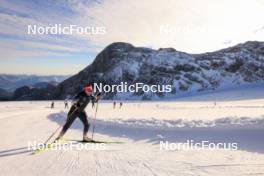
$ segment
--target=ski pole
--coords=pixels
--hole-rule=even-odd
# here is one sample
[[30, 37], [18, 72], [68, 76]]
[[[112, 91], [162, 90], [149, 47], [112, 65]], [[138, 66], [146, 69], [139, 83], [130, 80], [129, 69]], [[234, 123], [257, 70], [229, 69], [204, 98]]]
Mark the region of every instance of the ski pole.
[[93, 128], [92, 135], [92, 141], [93, 139], [94, 132], [95, 126], [96, 118], [98, 107], [98, 100], [97, 102], [94, 116]]
[[46, 145], [49, 140], [55, 135], [57, 131], [63, 127], [63, 125], [60, 125], [50, 136], [45, 142], [44, 145]]

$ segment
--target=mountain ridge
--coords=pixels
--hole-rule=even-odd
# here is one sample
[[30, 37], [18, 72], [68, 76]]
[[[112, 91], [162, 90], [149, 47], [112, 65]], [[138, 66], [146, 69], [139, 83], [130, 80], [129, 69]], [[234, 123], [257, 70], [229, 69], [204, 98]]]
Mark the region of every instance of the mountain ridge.
[[238, 85], [248, 83], [264, 82], [264, 43], [256, 41], [249, 41], [234, 46], [212, 52], [208, 52], [200, 54], [190, 54], [179, 51], [173, 48], [161, 48], [157, 50], [143, 47], [136, 47], [131, 44], [122, 42], [116, 42], [109, 45], [97, 55], [93, 62], [75, 75], [65, 80], [58, 85], [53, 98], [65, 98], [76, 93], [81, 90], [84, 85], [89, 82], [99, 82], [111, 85], [120, 82], [128, 82], [128, 84], [132, 84], [136, 82], [141, 82], [147, 84], [169, 84], [173, 85], [173, 92], [164, 94], [162, 93], [147, 93], [142, 92], [134, 93], [110, 93], [105, 95], [105, 99], [150, 99], [163, 98], [180, 95], [182, 93], [194, 92], [208, 90], [212, 90], [231, 85]]
[[58, 83], [68, 78], [70, 76], [58, 75], [37, 75], [31, 74], [33, 75], [23, 74], [0, 74], [0, 88], [4, 89], [11, 92], [20, 87], [25, 86], [32, 86], [35, 84], [42, 82], [47, 82], [45, 83], [52, 82], [58, 82]]

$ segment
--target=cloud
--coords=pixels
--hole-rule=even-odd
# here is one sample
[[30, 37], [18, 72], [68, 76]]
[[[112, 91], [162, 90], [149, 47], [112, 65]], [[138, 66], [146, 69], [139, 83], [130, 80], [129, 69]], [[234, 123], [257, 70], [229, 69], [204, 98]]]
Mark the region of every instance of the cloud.
[[58, 23], [63, 25], [72, 24], [69, 20], [71, 18], [64, 18], [68, 15], [61, 15], [66, 13], [64, 9], [62, 11], [61, 6], [56, 7], [52, 6], [50, 2], [44, 3], [41, 1], [38, 3], [42, 3], [40, 8], [36, 9], [34, 3], [27, 3], [26, 1], [22, 3], [20, 1], [16, 3], [11, 3], [8, 1], [3, 1], [0, 6], [0, 38], [2, 38], [1, 42], [0, 42], [2, 58], [14, 58], [27, 57], [48, 56], [46, 55], [55, 56], [61, 56], [65, 55], [78, 53], [97, 52], [98, 50], [97, 46], [95, 45], [90, 46], [87, 40], [77, 36], [49, 35], [27, 35], [27, 25], [32, 24], [39, 26], [47, 26]]
[[[0, 32], [4, 34], [16, 35], [37, 40], [45, 40], [51, 43], [57, 41], [63, 41], [59, 43], [63, 46], [63, 42], [68, 43], [74, 41], [72, 45], [74, 52], [80, 47], [78, 43], [86, 43], [91, 46], [96, 46], [86, 49], [91, 51], [96, 52], [112, 42], [119, 41], [129, 42], [135, 45], [146, 46], [153, 46], [154, 48], [165, 47], [174, 47], [180, 50], [192, 52], [202, 52], [222, 48], [226, 40], [231, 40], [235, 43], [256, 39], [263, 40], [263, 36], [253, 32], [258, 28], [264, 25], [261, 20], [256, 20], [264, 18], [264, 7], [259, 5], [262, 1], [257, 1], [247, 0], [243, 1], [235, 0], [231, 1], [227, 0], [220, 1], [202, 0], [198, 2], [195, 0], [188, 0], [184, 1], [178, 0], [152, 0], [151, 2], [147, 0], [138, 1], [130, 0], [85, 1], [83, 0], [68, 0], [66, 1], [37, 1], [34, 3], [11, 3], [6, 1], [1, 5], [5, 8], [13, 9], [11, 14], [4, 13], [0, 14]], [[62, 36], [25, 36], [26, 25], [31, 24], [35, 24], [45, 26], [56, 23], [65, 25], [76, 24], [82, 26], [105, 26], [107, 31], [106, 35], [97, 36], [84, 35]], [[41, 5], [41, 8], [35, 9], [36, 5]], [[46, 45], [47, 49], [52, 48]], [[160, 30], [163, 26], [163, 31]]]
[[[151, 2], [146, 0], [139, 1], [129, 0], [124, 1], [114, 0], [104, 1], [100, 4], [96, 6], [89, 6], [85, 8], [79, 5], [85, 14], [79, 19], [81, 24], [85, 24], [85, 16], [94, 16], [97, 21], [107, 27], [107, 34], [101, 38], [95, 37], [94, 41], [104, 45], [108, 44], [115, 41], [124, 41], [132, 43], [136, 45], [145, 46], [154, 46], [155, 48], [164, 47], [174, 47], [177, 49], [190, 52], [202, 52], [215, 50], [224, 47], [223, 42], [229, 39], [236, 43], [243, 42], [249, 40], [264, 40], [264, 36], [254, 34], [254, 30], [264, 24], [260, 19], [264, 18], [264, 10], [263, 6], [259, 6], [258, 2], [249, 0], [242, 1], [236, 0], [224, 0], [220, 1], [204, 0], [199, 1], [193, 0], [179, 1], [181, 0], [152, 0]], [[171, 33], [160, 33], [160, 27], [166, 25], [170, 28]], [[90, 23], [86, 20], [86, 24]]]
[[[132, 43], [137, 46], [150, 46], [154, 48], [167, 47], [173, 47], [179, 50], [194, 53], [198, 53], [215, 50], [250, 40], [257, 40], [264, 41], [263, 29], [264, 9], [264, 5], [262, 0], [223, 0], [219, 1], [215, 0], [151, 0], [153, 1], [145, 0], [138, 1], [132, 0], [76, 0], [54, 1], [53, 0], [15, 1], [2, 0], [0, 6], [0, 53], [3, 58], [8, 58], [12, 59], [17, 58], [52, 56], [57, 57], [71, 57], [76, 60], [76, 56], [81, 54], [92, 53], [95, 55], [107, 45], [111, 43], [120, 41]], [[106, 35], [74, 35], [70, 36], [66, 35], [26, 35], [27, 24], [34, 24], [42, 26], [47, 26], [51, 24], [57, 24], [68, 25], [75, 24], [81, 26], [106, 26]]]

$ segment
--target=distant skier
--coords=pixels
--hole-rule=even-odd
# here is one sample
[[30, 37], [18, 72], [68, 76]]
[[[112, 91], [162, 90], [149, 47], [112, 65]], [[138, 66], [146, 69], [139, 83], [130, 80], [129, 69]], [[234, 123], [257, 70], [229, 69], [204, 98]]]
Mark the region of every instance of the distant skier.
[[87, 116], [85, 112], [85, 108], [91, 100], [92, 104], [93, 104], [98, 101], [100, 97], [100, 93], [99, 93], [95, 96], [96, 97], [92, 96], [92, 87], [91, 85], [87, 85], [84, 89], [84, 90], [79, 93], [74, 99], [78, 100], [71, 106], [71, 107], [68, 113], [66, 122], [61, 131], [59, 135], [56, 139], [57, 140], [61, 138], [66, 132], [73, 122], [77, 117], [80, 119], [84, 126], [83, 133], [83, 141], [91, 141], [91, 140], [87, 135], [89, 128], [90, 124], [88, 122]]
[[113, 104], [113, 109], [117, 108], [116, 107], [116, 101], [114, 101]]
[[52, 101], [51, 104], [51, 109], [55, 108], [54, 107], [54, 101]]
[[66, 100], [64, 101], [65, 107], [65, 109], [68, 109], [68, 101]]
[[120, 102], [119, 110], [120, 108], [121, 110], [122, 105], [123, 107], [123, 102]]

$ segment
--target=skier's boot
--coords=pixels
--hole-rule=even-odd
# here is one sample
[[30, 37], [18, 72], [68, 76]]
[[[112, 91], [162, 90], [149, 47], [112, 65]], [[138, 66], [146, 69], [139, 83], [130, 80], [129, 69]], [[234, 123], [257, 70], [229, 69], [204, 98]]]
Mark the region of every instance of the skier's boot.
[[83, 142], [92, 142], [93, 140], [87, 136], [85, 136], [87, 135], [83, 136]]
[[63, 137], [58, 136], [54, 141], [55, 143], [59, 143], [62, 138]]
[[61, 140], [64, 134], [64, 132], [61, 132], [55, 140], [56, 142], [57, 140], [57, 142]]

